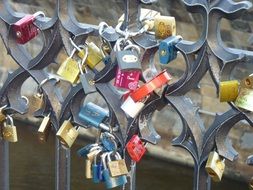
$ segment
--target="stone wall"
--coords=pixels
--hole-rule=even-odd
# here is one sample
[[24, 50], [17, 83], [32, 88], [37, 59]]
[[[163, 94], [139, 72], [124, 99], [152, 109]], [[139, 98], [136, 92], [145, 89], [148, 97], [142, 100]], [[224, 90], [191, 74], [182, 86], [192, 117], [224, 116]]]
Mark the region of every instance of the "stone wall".
[[[156, 129], [162, 137], [162, 140], [157, 148], [149, 144], [149, 152], [157, 157], [172, 160], [186, 164], [192, 165], [192, 160], [189, 154], [180, 149], [172, 147], [170, 143], [172, 139], [176, 137], [180, 134], [182, 127], [179, 117], [172, 109], [168, 107], [155, 115], [153, 122]], [[115, 26], [119, 17], [123, 12], [123, 8], [122, 1], [118, 0], [114, 1], [96, 0], [74, 0], [76, 17], [79, 21], [97, 25], [102, 21], [106, 21], [111, 25]], [[178, 0], [159, 0], [158, 3], [146, 8], [151, 8], [161, 12], [164, 15], [171, 15], [176, 17], [177, 23], [177, 33], [187, 40], [194, 41], [198, 39], [202, 30], [202, 22], [199, 14], [192, 15], [187, 12], [182, 2]], [[253, 133], [249, 126], [245, 123], [241, 122], [230, 132], [230, 138], [235, 148], [240, 154], [239, 160], [234, 164], [226, 162], [229, 167], [225, 172], [231, 176], [246, 180], [249, 178], [253, 171], [250, 167], [246, 166], [245, 161], [248, 155], [252, 153], [253, 143]], [[227, 46], [253, 51], [253, 37], [252, 33], [253, 27], [253, 9], [243, 14], [241, 18], [231, 22], [227, 20], [222, 20], [221, 29], [222, 39]], [[227, 104], [218, 102], [216, 90], [209, 74], [208, 73], [198, 85], [202, 88], [193, 90], [186, 95], [191, 97], [195, 104], [200, 107], [201, 116], [207, 127], [212, 123], [216, 112], [225, 112], [228, 108]], [[37, 0], [13, 0], [13, 6], [16, 10], [31, 13], [42, 10], [49, 16], [53, 16], [54, 6], [54, 1], [50, 0], [45, 0], [41, 1]], [[2, 82], [6, 75], [6, 70], [14, 69], [18, 67], [11, 58], [7, 55], [2, 43], [0, 43], [2, 61], [1, 62], [1, 72]], [[177, 60], [169, 64], [169, 71], [174, 77], [175, 81], [183, 74], [185, 67], [183, 57], [179, 56]], [[236, 68], [233, 78], [242, 78], [246, 73], [253, 72], [252, 64]], [[41, 43], [40, 39], [36, 39], [27, 45], [27, 46], [35, 55]], [[31, 84], [35, 85], [31, 79], [24, 87], [26, 90], [28, 85], [31, 90]], [[58, 60], [62, 60], [64, 56], [63, 53]], [[53, 68], [58, 68], [56, 64]], [[87, 135], [87, 130], [83, 132]]]

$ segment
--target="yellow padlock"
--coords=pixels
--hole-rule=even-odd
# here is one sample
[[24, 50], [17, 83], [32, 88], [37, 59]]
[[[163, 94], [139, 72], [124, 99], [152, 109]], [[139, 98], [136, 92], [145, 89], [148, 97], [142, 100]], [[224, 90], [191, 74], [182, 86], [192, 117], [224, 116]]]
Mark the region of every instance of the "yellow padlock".
[[0, 122], [1, 124], [4, 120], [5, 122], [6, 116], [3, 112], [3, 111], [6, 106], [4, 106], [0, 108]]
[[73, 58], [74, 55], [77, 50], [78, 49], [74, 49], [71, 54], [61, 65], [57, 72], [57, 74], [61, 76], [64, 79], [72, 83], [72, 84], [76, 82], [80, 73], [79, 67], [78, 66], [78, 62], [75, 60]]
[[[87, 58], [85, 62], [91, 69], [94, 69], [96, 66], [97, 65], [103, 60], [103, 54], [99, 48], [92, 42], [88, 43], [87, 44], [88, 50], [88, 54]], [[81, 50], [83, 51], [79, 51], [78, 56], [83, 59], [85, 56], [85, 51]]]
[[43, 142], [46, 142], [48, 138], [51, 126], [50, 118], [51, 117], [48, 116], [44, 117], [44, 118], [38, 130], [38, 132], [39, 140]]
[[9, 142], [17, 142], [18, 140], [16, 126], [14, 126], [14, 124], [13, 120], [11, 116], [7, 115], [6, 120], [2, 129], [2, 133], [3, 139]]
[[67, 148], [70, 148], [71, 147], [78, 136], [78, 132], [77, 129], [74, 128], [70, 121], [71, 120], [65, 120], [62, 125], [58, 131], [56, 135], [59, 139], [62, 144]]
[[155, 35], [157, 39], [164, 39], [170, 36], [175, 35], [176, 35], [176, 22], [175, 17], [167, 16], [156, 16], [154, 19], [154, 25]]
[[235, 101], [238, 95], [239, 91], [239, 82], [236, 80], [233, 80], [229, 81], [224, 81], [220, 82], [219, 87], [219, 94], [220, 102], [228, 102]]
[[85, 167], [85, 175], [87, 179], [91, 179], [93, 177], [92, 170], [92, 161], [90, 159], [86, 159], [85, 164], [86, 162]]
[[207, 172], [212, 179], [213, 181], [217, 182], [221, 181], [225, 168], [225, 160], [221, 160], [221, 159], [218, 153], [214, 151], [210, 153], [207, 161], [206, 166], [205, 168]]

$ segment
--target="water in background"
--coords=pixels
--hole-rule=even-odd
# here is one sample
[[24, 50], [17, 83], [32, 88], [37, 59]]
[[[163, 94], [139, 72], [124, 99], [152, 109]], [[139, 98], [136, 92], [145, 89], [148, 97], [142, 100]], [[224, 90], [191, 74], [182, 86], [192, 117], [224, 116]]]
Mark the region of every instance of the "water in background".
[[[49, 139], [49, 140], [45, 145], [38, 142], [36, 134], [36, 128], [26, 124], [19, 123], [15, 123], [17, 127], [19, 138], [18, 144], [10, 144], [10, 174], [11, 190], [54, 190], [54, 173], [55, 175], [54, 166], [54, 139], [52, 134]], [[137, 166], [137, 190], [191, 190], [192, 188], [193, 169], [187, 167], [175, 165], [175, 164], [162, 161], [146, 156]], [[85, 160], [77, 156], [76, 152], [81, 146], [76, 144], [72, 149], [71, 190], [104, 190], [105, 188], [103, 184], [94, 184], [89, 180], [85, 179], [84, 175], [85, 171]], [[224, 178], [222, 182], [214, 185], [212, 190], [247, 190], [248, 188], [246, 183], [234, 181]]]

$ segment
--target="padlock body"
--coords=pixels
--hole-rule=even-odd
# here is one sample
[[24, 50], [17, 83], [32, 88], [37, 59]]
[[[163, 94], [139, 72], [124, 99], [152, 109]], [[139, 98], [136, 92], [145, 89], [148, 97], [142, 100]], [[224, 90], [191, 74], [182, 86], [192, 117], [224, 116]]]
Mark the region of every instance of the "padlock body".
[[253, 89], [245, 88], [241, 88], [238, 96], [235, 102], [235, 105], [240, 108], [245, 109], [245, 110], [253, 112]]
[[0, 108], [0, 122], [1, 124], [4, 120], [5, 122], [6, 117], [4, 113], [3, 112], [3, 108]]
[[58, 75], [60, 76], [64, 79], [72, 83], [72, 84], [76, 82], [78, 79], [79, 74], [80, 72], [77, 61], [76, 62], [73, 58], [69, 57], [60, 65], [60, 67], [57, 72]]
[[46, 118], [45, 116], [38, 130], [38, 132], [39, 140], [43, 142], [46, 142], [48, 138], [50, 130], [51, 125], [50, 121], [50, 117], [47, 116]]
[[123, 71], [118, 68], [116, 72], [116, 78], [115, 76], [114, 86], [117, 86], [115, 87], [131, 90], [135, 90], [138, 86], [139, 79], [140, 75], [141, 72], [137, 70], [135, 71]]
[[34, 94], [34, 96], [33, 94], [29, 100], [29, 108], [30, 106], [29, 112], [32, 113], [36, 111], [42, 107], [43, 103], [43, 95], [39, 94]]
[[110, 169], [104, 169], [103, 172], [103, 176], [105, 180], [105, 184], [107, 189], [115, 188], [116, 187], [121, 186], [127, 183], [127, 181], [126, 176], [112, 177], [111, 176], [109, 170]]
[[27, 15], [25, 16], [14, 24], [13, 27], [13, 31], [16, 37], [16, 42], [20, 44], [24, 44], [31, 40], [32, 39], [36, 36], [38, 35], [38, 29], [34, 24], [35, 17], [32, 15]]
[[78, 132], [73, 126], [69, 120], [66, 120], [62, 125], [58, 131], [56, 135], [59, 139], [62, 144], [66, 147], [69, 148], [71, 147], [78, 136]]
[[133, 135], [133, 136], [129, 141], [126, 146], [129, 156], [130, 154], [131, 159], [137, 162], [139, 162], [145, 153], [146, 152], [146, 148], [143, 144], [141, 140], [138, 136], [139, 135]]
[[82, 107], [78, 115], [83, 122], [88, 127], [94, 127], [99, 128], [99, 125], [107, 118], [109, 113], [104, 109], [97, 105], [91, 102], [90, 102], [82, 106]]
[[82, 74], [79, 76], [80, 80], [80, 81], [83, 87], [83, 89], [85, 93], [85, 94], [89, 94], [95, 92], [96, 92], [95, 84], [94, 81], [94, 77], [95, 77], [94, 73], [89, 72], [87, 73]]
[[224, 81], [220, 82], [219, 89], [220, 91], [219, 92], [220, 102], [228, 102], [235, 101], [238, 95], [239, 91], [239, 82], [237, 80], [233, 80], [231, 81]]
[[122, 175], [126, 175], [128, 172], [127, 167], [125, 161], [126, 160], [121, 159], [119, 160], [117, 160], [108, 162], [108, 166], [110, 171], [111, 176], [114, 177], [120, 176]]
[[179, 39], [177, 36], [172, 36], [162, 41], [161, 42], [159, 46], [159, 59], [161, 64], [167, 64], [177, 58], [177, 50], [175, 46]]
[[154, 19], [154, 23], [155, 35], [157, 39], [164, 39], [170, 36], [175, 35], [176, 35], [176, 24], [175, 17], [165, 16], [156, 16]]
[[129, 95], [128, 97], [121, 106], [121, 109], [128, 115], [133, 118], [137, 116], [143, 108], [146, 105], [142, 102], [134, 102], [132, 98]]
[[85, 163], [86, 163], [85, 167], [86, 165], [85, 170], [85, 175], [87, 179], [92, 179], [93, 178], [92, 173], [92, 164], [91, 160], [87, 159], [86, 159]]
[[17, 132], [16, 126], [14, 126], [4, 123], [2, 130], [3, 139], [9, 142], [13, 142], [13, 143], [18, 141]]
[[[128, 70], [137, 70], [141, 71], [141, 65], [139, 59], [138, 53], [136, 51], [128, 50], [123, 50], [121, 51], [117, 51], [112, 53], [111, 55], [113, 56], [115, 53], [117, 63], [119, 68], [121, 71]], [[113, 59], [115, 58], [111, 58]]]
[[205, 168], [210, 177], [214, 180], [213, 181], [217, 182], [221, 181], [223, 173], [224, 173], [225, 168], [225, 164], [220, 158], [217, 152], [216, 153], [215, 151], [210, 153], [207, 161], [206, 166]]
[[100, 177], [99, 171], [100, 173], [99, 165], [93, 163], [92, 168], [93, 182], [95, 183], [99, 183], [100, 181], [99, 175]]

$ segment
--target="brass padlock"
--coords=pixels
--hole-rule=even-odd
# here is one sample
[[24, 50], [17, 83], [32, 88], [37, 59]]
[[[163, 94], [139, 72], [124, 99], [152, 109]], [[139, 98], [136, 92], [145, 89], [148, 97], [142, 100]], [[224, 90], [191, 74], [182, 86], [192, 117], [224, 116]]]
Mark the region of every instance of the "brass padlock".
[[[88, 52], [88, 56], [86, 60], [85, 61], [86, 64], [92, 69], [94, 69], [98, 63], [99, 64], [102, 60], [103, 58], [103, 54], [99, 48], [92, 42], [88, 43], [87, 42]], [[85, 55], [85, 51], [79, 51], [78, 56], [83, 59]]]
[[38, 132], [39, 140], [43, 142], [46, 142], [48, 138], [51, 126], [50, 118], [51, 117], [48, 116], [44, 117], [44, 118], [38, 130]]
[[73, 126], [70, 121], [71, 120], [65, 120], [58, 131], [56, 135], [59, 139], [62, 144], [67, 148], [70, 148], [71, 147], [78, 136], [78, 130], [74, 127]]
[[239, 91], [239, 82], [237, 80], [234, 80], [230, 81], [224, 81], [220, 82], [219, 89], [219, 94], [220, 102], [228, 102], [235, 101], [238, 95]]
[[253, 112], [253, 75], [250, 75], [250, 76], [242, 80], [240, 84], [241, 86], [239, 94], [235, 102], [235, 105], [240, 108], [245, 109], [245, 110]]
[[110, 171], [111, 176], [114, 177], [115, 177], [128, 174], [127, 166], [126, 165], [125, 160], [121, 158], [120, 154], [118, 152], [115, 154], [116, 160], [112, 161], [109, 154], [108, 159], [109, 159], [108, 163], [108, 167]]
[[160, 39], [164, 39], [170, 36], [175, 35], [176, 35], [176, 24], [175, 17], [167, 16], [156, 16], [154, 19], [154, 24], [155, 34], [156, 38]]
[[6, 106], [4, 106], [0, 108], [0, 123], [1, 123], [6, 120], [6, 116], [3, 112], [3, 111]]
[[6, 120], [2, 129], [2, 131], [3, 139], [9, 142], [17, 142], [18, 140], [16, 126], [14, 126], [14, 124], [13, 120], [11, 116], [7, 115]]
[[78, 49], [74, 49], [71, 54], [61, 65], [57, 72], [57, 74], [61, 76], [64, 79], [72, 83], [72, 84], [76, 82], [78, 79], [78, 78], [80, 71], [78, 66], [78, 62], [75, 60], [73, 58], [74, 55], [77, 50]]
[[92, 172], [92, 161], [90, 159], [86, 159], [85, 163], [86, 163], [85, 171], [85, 175], [87, 179], [91, 179], [93, 177]]
[[206, 166], [205, 168], [210, 177], [214, 180], [213, 181], [217, 182], [221, 181], [225, 168], [225, 160], [221, 160], [221, 159], [218, 153], [214, 151], [210, 153], [207, 161]]
[[43, 94], [37, 93], [35, 94], [34, 94], [30, 97], [29, 102], [30, 107], [29, 112], [32, 113], [36, 111], [42, 107], [43, 103]]

